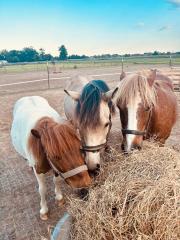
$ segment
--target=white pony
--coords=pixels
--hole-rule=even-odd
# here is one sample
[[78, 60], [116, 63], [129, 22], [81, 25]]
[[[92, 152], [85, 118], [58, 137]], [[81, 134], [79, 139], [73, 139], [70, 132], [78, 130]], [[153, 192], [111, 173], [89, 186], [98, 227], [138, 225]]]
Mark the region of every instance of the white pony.
[[91, 181], [80, 150], [80, 142], [72, 125], [67, 121], [63, 120], [60, 116], [48, 103], [44, 98], [37, 96], [30, 97], [23, 97], [16, 102], [13, 113], [13, 120], [11, 132], [12, 143], [18, 153], [26, 159], [27, 159], [30, 166], [32, 166], [39, 185], [39, 191], [41, 199], [40, 205], [41, 205], [40, 214], [41, 220], [46, 220], [48, 211], [47, 203], [45, 198], [46, 192], [46, 188], [44, 174], [52, 168], [55, 174], [54, 179], [56, 199], [61, 205], [63, 198], [59, 184], [59, 174], [71, 187], [78, 188], [88, 187]]

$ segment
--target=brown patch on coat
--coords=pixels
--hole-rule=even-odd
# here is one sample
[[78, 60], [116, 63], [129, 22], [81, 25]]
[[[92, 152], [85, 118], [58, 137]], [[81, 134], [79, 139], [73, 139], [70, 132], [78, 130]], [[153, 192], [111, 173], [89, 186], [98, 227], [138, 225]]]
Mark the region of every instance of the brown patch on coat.
[[[48, 162], [47, 157], [59, 171], [63, 173], [85, 164], [82, 156], [80, 150], [80, 141], [77, 136], [74, 128], [69, 124], [64, 124], [55, 122], [52, 118], [46, 117], [42, 117], [37, 123], [34, 129], [39, 133], [40, 137], [39, 139], [31, 134], [29, 138], [29, 144], [28, 142], [29, 149], [32, 153], [36, 161], [35, 168], [38, 174], [48, 172], [51, 168]], [[88, 186], [90, 183], [90, 179], [89, 175], [87, 171], [84, 171], [66, 180], [70, 185], [75, 187]]]

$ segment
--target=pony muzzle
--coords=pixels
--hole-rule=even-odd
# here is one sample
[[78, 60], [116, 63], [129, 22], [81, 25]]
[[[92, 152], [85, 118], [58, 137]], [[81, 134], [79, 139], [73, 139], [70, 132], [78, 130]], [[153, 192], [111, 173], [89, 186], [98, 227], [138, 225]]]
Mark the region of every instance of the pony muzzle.
[[93, 171], [97, 171], [95, 170], [100, 169], [100, 153], [98, 152], [92, 153], [94, 152], [87, 152], [86, 155], [85, 160], [88, 167], [88, 170]]
[[81, 151], [85, 154], [86, 165], [87, 164], [89, 170], [94, 171], [99, 170], [100, 168], [100, 152], [107, 146], [107, 142], [104, 143], [99, 145], [93, 146], [88, 146], [84, 145], [81, 147]]
[[80, 189], [76, 189], [75, 191], [79, 198], [85, 201], [87, 201], [89, 197], [89, 189], [87, 188], [78, 188]]
[[129, 129], [122, 129], [122, 134], [124, 139], [122, 145], [121, 143], [121, 148], [124, 153], [128, 153], [134, 150], [141, 150], [142, 146], [143, 137], [146, 135], [146, 131], [133, 130]]
[[133, 141], [130, 146], [122, 144], [124, 145], [122, 146], [121, 144], [121, 148], [124, 154], [128, 154], [135, 150], [136, 150], [140, 151], [142, 148], [142, 141], [138, 143], [137, 143]]

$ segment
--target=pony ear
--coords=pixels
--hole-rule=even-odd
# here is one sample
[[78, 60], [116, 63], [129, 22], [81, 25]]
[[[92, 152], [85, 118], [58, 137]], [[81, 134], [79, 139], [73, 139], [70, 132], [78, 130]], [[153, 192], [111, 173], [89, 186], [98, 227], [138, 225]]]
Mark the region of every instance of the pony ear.
[[73, 91], [69, 91], [65, 89], [64, 88], [64, 92], [72, 98], [73, 100], [78, 101], [80, 97], [80, 93]]
[[126, 77], [126, 73], [123, 71], [120, 76], [120, 82], [122, 80]]
[[114, 88], [116, 89], [110, 90], [109, 91], [104, 93], [103, 96], [103, 97], [105, 101], [109, 101], [113, 99], [116, 94], [118, 90], [118, 87]]
[[156, 78], [156, 74], [157, 70], [155, 69], [151, 69], [150, 75], [149, 75], [147, 79], [148, 79], [148, 82], [151, 87], [152, 87]]
[[40, 138], [40, 134], [39, 134], [38, 130], [34, 129], [31, 129], [31, 134], [35, 137], [39, 139]]

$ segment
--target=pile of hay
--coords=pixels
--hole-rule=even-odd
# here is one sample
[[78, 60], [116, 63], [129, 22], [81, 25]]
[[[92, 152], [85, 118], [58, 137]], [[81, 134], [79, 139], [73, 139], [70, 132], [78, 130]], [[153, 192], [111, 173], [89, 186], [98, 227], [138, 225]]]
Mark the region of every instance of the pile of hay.
[[172, 149], [165, 147], [161, 147], [155, 146], [147, 142], [142, 151], [136, 152], [129, 156], [124, 156], [114, 150], [105, 157], [104, 165], [100, 174], [90, 191], [88, 200], [84, 201], [74, 197], [70, 199], [70, 203], [69, 212], [74, 216], [74, 221], [71, 234], [73, 240], [110, 240], [115, 239], [122, 240], [175, 240], [180, 239], [180, 165], [178, 161], [180, 161], [180, 154]]

